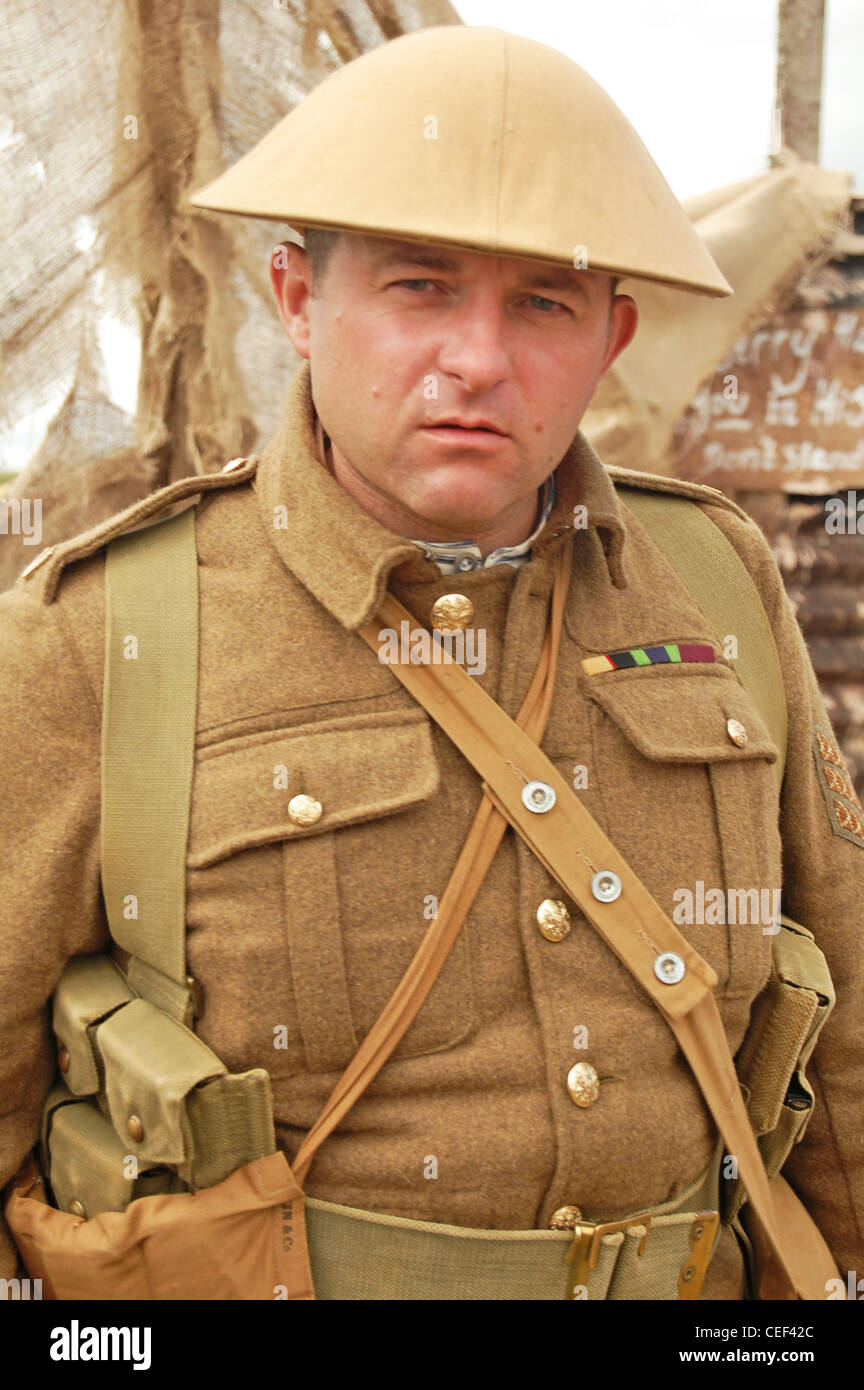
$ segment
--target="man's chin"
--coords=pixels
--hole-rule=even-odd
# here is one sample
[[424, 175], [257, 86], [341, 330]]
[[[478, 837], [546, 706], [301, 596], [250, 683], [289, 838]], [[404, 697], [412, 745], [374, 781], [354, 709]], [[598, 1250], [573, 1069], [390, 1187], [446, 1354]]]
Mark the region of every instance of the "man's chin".
[[487, 464], [484, 468], [464, 465], [445, 469], [418, 466], [410, 483], [400, 490], [402, 503], [428, 524], [443, 528], [454, 539], [460, 529], [473, 533], [478, 526], [487, 525], [518, 504], [521, 488], [517, 479], [505, 477], [503, 469], [497, 470]]
[[473, 540], [479, 531], [489, 527], [507, 506], [507, 499], [491, 495], [481, 498], [474, 492], [462, 499], [454, 498], [452, 491], [446, 498], [442, 497], [438, 503], [428, 498], [406, 498], [403, 505], [407, 505], [416, 521], [418, 529], [415, 533], [419, 538], [449, 540]]

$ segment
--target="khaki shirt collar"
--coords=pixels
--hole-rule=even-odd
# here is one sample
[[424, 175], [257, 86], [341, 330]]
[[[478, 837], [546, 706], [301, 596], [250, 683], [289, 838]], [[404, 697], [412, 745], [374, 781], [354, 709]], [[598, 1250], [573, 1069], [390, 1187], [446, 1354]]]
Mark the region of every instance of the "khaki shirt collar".
[[[354, 630], [372, 619], [387, 589], [391, 572], [399, 566], [401, 578], [423, 578], [438, 571], [412, 540], [395, 535], [365, 511], [338, 483], [323, 464], [319, 452], [320, 431], [312, 399], [309, 364], [304, 362], [291, 383], [285, 401], [282, 427], [262, 452], [254, 484], [267, 534], [286, 566], [344, 627]], [[546, 524], [532, 546], [532, 559], [558, 549], [570, 532], [597, 530], [613, 585], [627, 587], [621, 559], [625, 533], [619, 501], [608, 473], [580, 431], [555, 471], [556, 500]], [[576, 506], [586, 509], [577, 516]]]

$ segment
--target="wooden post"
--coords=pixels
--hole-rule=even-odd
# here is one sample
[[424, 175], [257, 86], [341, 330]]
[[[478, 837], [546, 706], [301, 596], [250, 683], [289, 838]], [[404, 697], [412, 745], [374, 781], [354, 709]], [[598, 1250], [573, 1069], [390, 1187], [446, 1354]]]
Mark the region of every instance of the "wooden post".
[[[782, 145], [794, 151], [803, 159], [813, 163], [819, 163], [819, 146], [825, 0], [779, 0], [776, 86], [775, 107], [780, 111], [780, 132]], [[776, 154], [771, 161], [778, 162]]]

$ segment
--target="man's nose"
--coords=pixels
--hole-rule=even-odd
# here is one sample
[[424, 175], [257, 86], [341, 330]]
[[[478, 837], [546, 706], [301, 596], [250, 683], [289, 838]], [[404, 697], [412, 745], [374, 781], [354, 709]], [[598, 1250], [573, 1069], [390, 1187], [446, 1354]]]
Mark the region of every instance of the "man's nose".
[[477, 293], [466, 296], [464, 302], [447, 317], [446, 336], [438, 355], [439, 366], [446, 375], [459, 378], [466, 391], [475, 394], [490, 389], [509, 375], [508, 325], [505, 311], [497, 295]]

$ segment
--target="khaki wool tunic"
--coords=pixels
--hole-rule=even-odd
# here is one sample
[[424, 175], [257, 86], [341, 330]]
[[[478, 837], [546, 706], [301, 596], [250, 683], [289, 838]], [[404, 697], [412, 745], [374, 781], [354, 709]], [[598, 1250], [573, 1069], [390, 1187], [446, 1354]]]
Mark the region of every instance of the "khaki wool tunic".
[[[806, 1135], [783, 1169], [823, 1231], [841, 1270], [864, 1269], [864, 820], [826, 778], [835, 742], [795, 618], [761, 531], [732, 504], [708, 490], [664, 480], [655, 486], [695, 497], [741, 555], [764, 601], [777, 641], [789, 712], [788, 767], [779, 813], [770, 735], [682, 581], [620, 502], [611, 478], [580, 433], [556, 471], [557, 501], [528, 561], [445, 578], [415, 544], [388, 531], [339, 488], [318, 455], [307, 365], [289, 388], [283, 426], [248, 477], [227, 477], [197, 501], [200, 602], [200, 676], [187, 879], [188, 967], [204, 992], [199, 1034], [232, 1072], [265, 1067], [272, 1081], [278, 1142], [290, 1159], [404, 972], [443, 893], [482, 794], [474, 770], [358, 635], [388, 587], [425, 628], [435, 599], [454, 590], [469, 596], [486, 639], [486, 671], [474, 679], [512, 715], [517, 714], [541, 650], [558, 547], [573, 545], [573, 569], [544, 750], [568, 781], [585, 768], [584, 804], [670, 916], [682, 890], [781, 889], [783, 912], [813, 931], [831, 967], [838, 1000], [807, 1071], [817, 1099]], [[613, 1220], [674, 1198], [709, 1164], [717, 1134], [694, 1078], [662, 1016], [571, 900], [572, 931], [554, 942], [538, 931], [537, 906], [564, 893], [510, 828], [436, 985], [391, 1059], [312, 1162], [307, 1194], [366, 1210], [478, 1228], [544, 1228], [557, 1207], [576, 1203], [590, 1220]], [[130, 522], [37, 567], [0, 598], [0, 708], [3, 718], [0, 815], [0, 1183], [10, 1179], [37, 1138], [40, 1107], [56, 1070], [48, 1003], [67, 958], [109, 948], [99, 871], [101, 713], [104, 645], [104, 542]], [[718, 974], [717, 1001], [733, 1054], [770, 969], [772, 936], [759, 925], [696, 922], [680, 927]], [[585, 657], [667, 642], [712, 644], [715, 663], [645, 666], [587, 675]], [[734, 1235], [725, 1229], [701, 1297], [741, 1298], [744, 1270]], [[565, 1079], [575, 1060], [591, 1063], [599, 1077], [599, 1097], [585, 1109], [571, 1101]], [[286, 803], [300, 791], [322, 802], [323, 817], [311, 827], [292, 824]], [[750, 738], [736, 746], [727, 719], [743, 722]], [[573, 530], [575, 505], [587, 508], [587, 526]], [[16, 1272], [8, 1237], [1, 1275]]]

